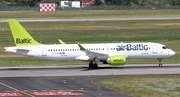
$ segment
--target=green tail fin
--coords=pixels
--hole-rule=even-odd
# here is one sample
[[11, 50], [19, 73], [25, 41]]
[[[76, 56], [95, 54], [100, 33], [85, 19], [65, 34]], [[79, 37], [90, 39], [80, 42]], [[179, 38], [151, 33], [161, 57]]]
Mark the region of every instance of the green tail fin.
[[15, 46], [30, 46], [37, 45], [41, 45], [41, 43], [40, 43], [33, 39], [33, 38], [21, 25], [17, 20], [13, 19], [9, 19], [8, 22], [13, 36], [15, 44], [17, 45]]

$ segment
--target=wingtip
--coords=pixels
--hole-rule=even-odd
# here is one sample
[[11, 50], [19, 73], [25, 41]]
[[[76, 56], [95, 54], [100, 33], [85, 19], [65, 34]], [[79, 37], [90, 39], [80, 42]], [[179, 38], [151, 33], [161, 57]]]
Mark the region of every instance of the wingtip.
[[81, 50], [87, 50], [81, 45], [78, 41], [78, 45], [80, 49]]
[[61, 43], [59, 44], [63, 44], [61, 45], [67, 44], [65, 42], [60, 39], [57, 40]]

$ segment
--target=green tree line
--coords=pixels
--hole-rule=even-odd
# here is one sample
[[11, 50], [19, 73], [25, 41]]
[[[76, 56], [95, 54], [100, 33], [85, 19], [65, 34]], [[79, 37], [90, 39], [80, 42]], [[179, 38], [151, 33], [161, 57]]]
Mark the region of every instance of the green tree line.
[[95, 0], [94, 6], [95, 5], [111, 5], [126, 6], [165, 6], [163, 5], [167, 6], [170, 5], [168, 6], [172, 5], [170, 6], [180, 5], [180, 0]]
[[60, 1], [58, 0], [0, 0], [0, 4], [2, 5], [13, 6], [27, 6], [32, 7], [38, 5], [38, 3], [57, 3]]
[[[94, 5], [106, 5], [121, 6], [165, 6], [163, 5], [167, 6], [171, 6], [180, 5], [180, 0], [95, 0], [94, 3]], [[32, 7], [38, 5], [38, 3], [54, 3], [58, 4], [60, 0], [0, 0], [0, 4], [2, 5], [13, 6], [27, 6]], [[74, 0], [71, 0], [71, 1], [75, 1]], [[75, 0], [76, 1], [77, 1], [79, 0]]]

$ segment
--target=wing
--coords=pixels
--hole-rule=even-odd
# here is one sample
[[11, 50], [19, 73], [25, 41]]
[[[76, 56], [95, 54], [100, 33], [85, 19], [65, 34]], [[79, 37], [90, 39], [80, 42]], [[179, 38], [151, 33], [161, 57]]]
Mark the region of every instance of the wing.
[[106, 60], [109, 56], [118, 55], [124, 55], [127, 59], [128, 57], [128, 56], [124, 54], [120, 53], [106, 53], [101, 51], [95, 52], [97, 51], [92, 51], [85, 49], [82, 45], [78, 43], [78, 45], [81, 51], [84, 51], [86, 54], [86, 56], [80, 56], [82, 59], [82, 57], [86, 57], [85, 61], [86, 60], [91, 60], [92, 62], [92, 58], [94, 62], [99, 62], [101, 60]]
[[86, 53], [86, 57], [87, 56], [91, 59], [93, 59], [97, 61], [99, 61], [101, 59], [107, 59], [109, 57], [109, 53], [100, 52], [92, 51], [85, 49], [82, 45], [78, 43], [78, 45], [81, 51], [84, 51]]

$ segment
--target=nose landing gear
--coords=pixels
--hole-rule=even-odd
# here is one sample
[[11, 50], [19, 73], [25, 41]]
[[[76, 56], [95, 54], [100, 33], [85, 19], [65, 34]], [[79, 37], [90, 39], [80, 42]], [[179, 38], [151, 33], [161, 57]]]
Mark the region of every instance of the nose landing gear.
[[159, 67], [162, 67], [163, 66], [161, 62], [162, 58], [158, 58], [159, 63]]

